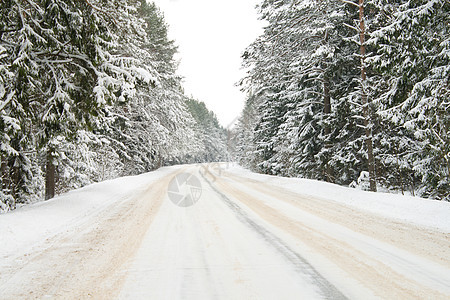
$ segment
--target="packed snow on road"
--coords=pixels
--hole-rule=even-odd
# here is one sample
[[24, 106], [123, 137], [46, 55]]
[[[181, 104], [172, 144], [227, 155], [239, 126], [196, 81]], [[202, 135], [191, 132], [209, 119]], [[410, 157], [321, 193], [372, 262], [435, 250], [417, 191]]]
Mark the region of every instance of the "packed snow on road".
[[26, 206], [0, 216], [0, 299], [40, 299], [44, 298], [69, 299], [97, 298], [102, 299], [450, 299], [450, 203], [399, 195], [366, 192], [316, 181], [255, 174], [232, 163], [167, 167], [146, 174], [103, 182], [64, 194], [52, 200]]

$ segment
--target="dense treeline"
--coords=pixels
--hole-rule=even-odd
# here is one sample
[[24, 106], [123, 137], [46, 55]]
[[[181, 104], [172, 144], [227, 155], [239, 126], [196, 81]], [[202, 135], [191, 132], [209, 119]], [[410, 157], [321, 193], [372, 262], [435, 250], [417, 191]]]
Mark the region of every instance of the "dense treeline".
[[200, 145], [197, 151], [190, 154], [184, 159], [184, 162], [198, 163], [201, 162], [210, 162], [227, 161], [229, 160], [227, 146], [225, 142], [227, 138], [226, 131], [220, 125], [215, 114], [211, 111], [209, 111], [204, 103], [193, 99], [188, 99], [186, 104], [196, 123], [194, 130], [195, 134], [195, 141], [199, 141]]
[[[240, 84], [250, 94], [236, 130], [236, 159], [242, 164], [262, 173], [318, 179], [345, 185], [358, 183], [368, 190], [370, 179], [379, 186], [395, 190], [409, 190], [422, 196], [450, 200], [450, 97], [449, 93], [450, 61], [450, 3], [445, 0], [379, 0], [353, 1], [265, 0], [258, 6], [261, 19], [267, 22], [264, 33], [247, 48], [243, 55], [244, 65], [250, 71]], [[369, 170], [372, 155], [373, 171]]]
[[[122, 175], [138, 174], [168, 164], [193, 160], [200, 161], [221, 159], [225, 156], [223, 142], [220, 138], [221, 129], [214, 116], [204, 108], [201, 112], [193, 108], [192, 101], [183, 94], [180, 77], [176, 75], [175, 45], [167, 36], [167, 27], [158, 7], [143, 0], [91, 0], [75, 1], [53, 0], [34, 0], [24, 1], [2, 0], [0, 4], [0, 131], [1, 177], [0, 212], [14, 209], [17, 204], [53, 197], [57, 193], [98, 181]], [[216, 151], [210, 154], [207, 150], [212, 147]]]

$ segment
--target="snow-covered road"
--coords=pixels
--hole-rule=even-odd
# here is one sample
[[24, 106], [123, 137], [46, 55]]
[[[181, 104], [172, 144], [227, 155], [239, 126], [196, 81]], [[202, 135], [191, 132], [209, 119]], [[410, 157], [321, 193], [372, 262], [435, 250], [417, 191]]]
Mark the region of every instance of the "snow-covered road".
[[[360, 299], [450, 299], [450, 227], [446, 221], [431, 223], [436, 226], [427, 226], [427, 215], [439, 210], [437, 217], [450, 216], [450, 205], [432, 202], [416, 214], [422, 219], [415, 223], [397, 218], [354, 203], [311, 195], [314, 191], [289, 187], [288, 180], [246, 173], [238, 169], [204, 165], [166, 168], [148, 174], [111, 181], [85, 188], [49, 202], [31, 206], [0, 217], [0, 238], [10, 244], [0, 244], [0, 299], [36, 298], [95, 299]], [[332, 189], [335, 193], [346, 193], [349, 198], [357, 196], [365, 197], [367, 193], [311, 182], [314, 188]], [[54, 216], [65, 208], [73, 211], [60, 218]], [[17, 228], [23, 222], [26, 232]], [[408, 216], [415, 214], [412, 208]]]

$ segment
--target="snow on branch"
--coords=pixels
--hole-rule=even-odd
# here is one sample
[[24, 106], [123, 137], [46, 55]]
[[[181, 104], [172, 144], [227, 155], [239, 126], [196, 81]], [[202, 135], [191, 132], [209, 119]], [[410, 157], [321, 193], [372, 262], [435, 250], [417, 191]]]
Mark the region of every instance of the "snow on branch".
[[351, 1], [343, 0], [338, 0], [346, 4], [352, 5], [358, 7], [359, 9], [360, 5], [359, 4]]

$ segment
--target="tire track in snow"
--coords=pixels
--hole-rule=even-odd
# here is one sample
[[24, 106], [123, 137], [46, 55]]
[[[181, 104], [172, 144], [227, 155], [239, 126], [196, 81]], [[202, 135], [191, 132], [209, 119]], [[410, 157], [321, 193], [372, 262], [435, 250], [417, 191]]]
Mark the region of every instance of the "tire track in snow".
[[[269, 196], [276, 198], [283, 194], [281, 200], [302, 210], [344, 226], [352, 230], [388, 243], [393, 244], [407, 251], [432, 260], [444, 266], [450, 267], [450, 233], [439, 232], [430, 228], [423, 228], [397, 220], [393, 220], [365, 211], [360, 211], [351, 207], [325, 199], [301, 195], [268, 183], [261, 184], [261, 182], [226, 172], [221, 173], [233, 181], [238, 182], [252, 189]], [[350, 214], [353, 218], [349, 218]]]
[[0, 299], [40, 299], [44, 298], [61, 299], [112, 299], [118, 295], [127, 274], [120, 271], [122, 266], [133, 256], [139, 247], [143, 237], [156, 215], [163, 201], [169, 181], [179, 170], [149, 184], [148, 188], [134, 196], [112, 206], [93, 219], [62, 234], [48, 240], [42, 250], [27, 258], [25, 263], [14, 271], [9, 280], [2, 285], [0, 291]]
[[[445, 295], [436, 290], [424, 286], [419, 282], [406, 278], [392, 269], [382, 262], [360, 251], [351, 245], [311, 226], [290, 218], [279, 211], [271, 207], [249, 194], [244, 192], [232, 183], [228, 185], [221, 177], [217, 183], [221, 190], [225, 191], [244, 204], [266, 221], [287, 232], [294, 237], [305, 243], [338, 265], [339, 267], [371, 289], [374, 293], [383, 298], [408, 299], [448, 299], [448, 295]], [[283, 198], [284, 194], [281, 193], [276, 196], [271, 196], [274, 200]]]
[[318, 288], [324, 299], [335, 299], [333, 300], [347, 299], [347, 297], [343, 294], [332, 284], [328, 281], [306, 260], [288, 246], [279, 238], [271, 232], [266, 229], [250, 218], [248, 214], [243, 211], [240, 207], [219, 190], [200, 172], [201, 175], [215, 193], [216, 192], [227, 206], [232, 210], [240, 221], [251, 228], [256, 233], [262, 237], [265, 241], [273, 247], [288, 261], [294, 266], [296, 271], [301, 274], [309, 277], [314, 285]]

